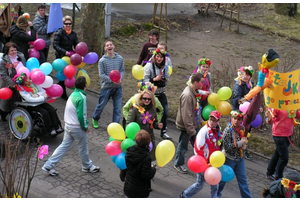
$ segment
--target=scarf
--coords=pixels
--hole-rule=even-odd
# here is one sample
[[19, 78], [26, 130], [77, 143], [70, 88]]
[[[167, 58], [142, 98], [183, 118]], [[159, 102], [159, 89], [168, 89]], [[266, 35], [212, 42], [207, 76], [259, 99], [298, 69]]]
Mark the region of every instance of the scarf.
[[72, 29], [68, 30], [64, 27], [64, 29], [68, 36], [69, 35], [70, 35], [72, 31]]
[[239, 148], [237, 147], [236, 134], [235, 136], [236, 131], [238, 133], [240, 138], [244, 137], [245, 130], [244, 127], [238, 127], [240, 128], [234, 127], [232, 124], [233, 131], [233, 135], [234, 143], [235, 147], [239, 149], [240, 153], [240, 156], [242, 159], [243, 155], [243, 151], [241, 147]]

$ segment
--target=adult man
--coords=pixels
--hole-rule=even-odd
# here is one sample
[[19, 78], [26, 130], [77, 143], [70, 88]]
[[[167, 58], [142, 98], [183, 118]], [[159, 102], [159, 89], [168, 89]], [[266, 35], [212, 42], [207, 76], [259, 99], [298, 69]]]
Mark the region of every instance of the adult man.
[[[191, 78], [191, 83], [185, 88], [180, 97], [179, 107], [176, 119], [176, 125], [178, 129], [179, 129], [181, 133], [179, 138], [179, 142], [176, 151], [176, 157], [174, 165], [175, 169], [182, 173], [187, 173], [187, 170], [184, 164], [185, 154], [188, 150], [188, 144], [191, 136], [196, 135], [196, 130], [198, 129], [198, 125], [202, 123], [196, 123], [196, 116], [195, 111], [197, 104], [196, 95], [199, 87], [203, 82], [203, 74], [198, 72], [193, 74]], [[201, 120], [201, 118], [198, 119]]]
[[[122, 80], [124, 76], [125, 72], [125, 68], [124, 64], [123, 57], [114, 51], [115, 46], [111, 40], [107, 40], [104, 44], [104, 49], [106, 52], [99, 61], [98, 64], [99, 75], [102, 80], [101, 83], [101, 90], [98, 103], [95, 109], [94, 113], [92, 117], [93, 127], [98, 129], [98, 121], [102, 112], [108, 101], [111, 97], [113, 101], [113, 116], [112, 121], [117, 123], [121, 122], [120, 121], [122, 105]], [[120, 72], [121, 76], [120, 80], [118, 82], [114, 82], [110, 79], [109, 74], [112, 70], [116, 70]]]
[[45, 49], [39, 50], [40, 55], [39, 60], [40, 64], [41, 64], [47, 61], [48, 54], [50, 45], [51, 45], [51, 41], [52, 33], [47, 33], [48, 19], [48, 15], [46, 15], [46, 6], [43, 4], [41, 4], [38, 8], [37, 12], [33, 21], [33, 27], [38, 35], [38, 39], [39, 38], [43, 39], [46, 43], [46, 44], [44, 48]]
[[70, 96], [67, 101], [64, 114], [65, 128], [64, 137], [62, 143], [58, 147], [53, 153], [52, 155], [44, 165], [42, 169], [52, 176], [57, 176], [58, 174], [54, 167], [60, 160], [72, 144], [75, 139], [78, 143], [78, 151], [81, 159], [83, 172], [89, 172], [94, 173], [100, 170], [100, 166], [95, 166], [89, 158], [88, 145], [88, 134], [90, 131], [89, 124], [87, 118], [87, 104], [86, 95], [85, 91], [87, 87], [86, 78], [81, 76], [76, 79], [75, 85], [75, 90]]

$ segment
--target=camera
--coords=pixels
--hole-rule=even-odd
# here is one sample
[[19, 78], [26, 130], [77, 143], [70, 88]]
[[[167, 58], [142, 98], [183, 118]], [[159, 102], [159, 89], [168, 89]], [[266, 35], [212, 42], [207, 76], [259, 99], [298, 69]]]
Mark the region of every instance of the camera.
[[161, 78], [164, 82], [166, 80], [166, 76], [162, 75], [164, 76], [161, 76]]

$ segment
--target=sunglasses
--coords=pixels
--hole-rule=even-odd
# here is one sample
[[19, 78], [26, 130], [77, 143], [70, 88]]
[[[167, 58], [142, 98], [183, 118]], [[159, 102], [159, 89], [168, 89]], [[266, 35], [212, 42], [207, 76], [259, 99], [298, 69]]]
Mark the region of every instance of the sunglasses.
[[72, 23], [64, 23], [64, 25], [72, 25]]
[[145, 100], [150, 101], [153, 99], [149, 98], [142, 98], [142, 100], [147, 101]]

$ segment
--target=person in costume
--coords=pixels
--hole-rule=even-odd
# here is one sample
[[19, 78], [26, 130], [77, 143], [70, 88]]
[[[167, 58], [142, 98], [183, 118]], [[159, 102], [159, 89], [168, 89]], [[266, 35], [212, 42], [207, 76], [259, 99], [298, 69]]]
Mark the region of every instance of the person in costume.
[[28, 106], [26, 109], [30, 112], [34, 111], [39, 112], [43, 115], [45, 123], [45, 127], [47, 131], [52, 135], [50, 136], [55, 136], [63, 132], [64, 131], [61, 127], [61, 123], [57, 115], [55, 108], [53, 107], [49, 104], [45, 102], [45, 101], [48, 96], [46, 92], [43, 88], [39, 86], [34, 84], [26, 74], [22, 72], [21, 75], [17, 74], [13, 79], [13, 80], [17, 85], [17, 89], [19, 92], [21, 96], [23, 101], [28, 102], [41, 102], [41, 104], [36, 106]]
[[[157, 46], [158, 49], [159, 47], [159, 49], [167, 52], [168, 51], [167, 49], [167, 45], [164, 41], [160, 41]], [[166, 55], [166, 67], [168, 68], [169, 66], [172, 67], [172, 63], [168, 53]], [[153, 56], [149, 59], [148, 64], [149, 62], [151, 63], [154, 58], [154, 55], [151, 55]]]
[[[242, 122], [243, 122], [244, 113], [238, 110], [234, 110], [230, 112], [231, 116], [231, 121], [223, 131], [223, 145], [224, 149], [223, 152], [225, 153], [226, 159], [224, 165], [227, 165], [232, 168], [236, 176], [240, 192], [242, 198], [252, 198], [248, 186], [247, 181], [245, 164], [244, 157], [244, 152], [243, 152], [246, 148], [247, 138], [245, 134], [245, 129]], [[219, 184], [218, 192], [218, 196], [220, 199], [222, 195], [221, 193], [225, 186], [226, 182], [222, 181]]]

